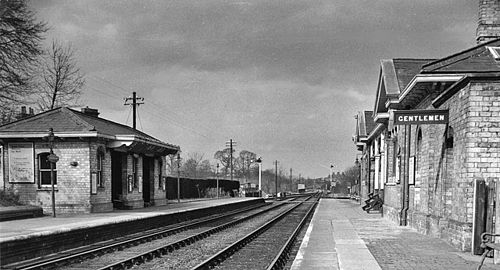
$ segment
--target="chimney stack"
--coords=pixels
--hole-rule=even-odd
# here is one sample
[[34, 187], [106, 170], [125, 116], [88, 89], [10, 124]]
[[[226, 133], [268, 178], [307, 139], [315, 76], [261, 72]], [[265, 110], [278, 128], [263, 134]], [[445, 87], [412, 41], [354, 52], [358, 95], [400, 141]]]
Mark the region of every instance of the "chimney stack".
[[[19, 114], [16, 115], [17, 120], [23, 119], [34, 115], [34, 111], [31, 107], [21, 106], [21, 110]], [[28, 108], [29, 112], [27, 110]]]
[[500, 38], [500, 0], [479, 0], [479, 15], [478, 26], [476, 32], [476, 39], [478, 44], [484, 43], [492, 40]]
[[84, 108], [81, 108], [81, 112], [87, 115], [94, 117], [98, 117], [99, 113], [97, 109], [95, 109], [89, 108], [88, 106]]

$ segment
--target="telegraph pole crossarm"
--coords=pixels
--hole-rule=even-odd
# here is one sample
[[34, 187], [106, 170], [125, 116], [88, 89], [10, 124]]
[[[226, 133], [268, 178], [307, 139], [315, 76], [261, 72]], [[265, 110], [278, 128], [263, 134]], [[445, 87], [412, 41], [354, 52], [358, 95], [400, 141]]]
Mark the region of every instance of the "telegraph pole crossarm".
[[[133, 129], [136, 129], [136, 121], [137, 107], [142, 104], [144, 104], [144, 98], [136, 96], [136, 92], [133, 92], [133, 93], [132, 97], [130, 97], [124, 98], [125, 102], [124, 105], [131, 105], [133, 110]], [[133, 103], [128, 103], [130, 101]]]

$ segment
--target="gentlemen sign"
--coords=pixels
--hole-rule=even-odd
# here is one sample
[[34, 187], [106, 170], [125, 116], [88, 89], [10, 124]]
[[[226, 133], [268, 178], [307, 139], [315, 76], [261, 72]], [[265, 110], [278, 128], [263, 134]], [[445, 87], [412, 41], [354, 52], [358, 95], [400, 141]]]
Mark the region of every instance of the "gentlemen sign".
[[394, 125], [424, 124], [447, 124], [449, 120], [449, 110], [400, 110], [398, 111], [394, 111]]

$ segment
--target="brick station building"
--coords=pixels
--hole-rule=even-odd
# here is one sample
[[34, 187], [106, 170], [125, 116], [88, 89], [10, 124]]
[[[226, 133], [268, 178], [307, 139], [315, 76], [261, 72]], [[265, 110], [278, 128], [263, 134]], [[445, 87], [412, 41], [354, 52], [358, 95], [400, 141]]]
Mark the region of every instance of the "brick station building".
[[477, 46], [440, 59], [390, 59], [381, 61], [380, 72], [372, 119], [375, 125], [363, 135], [358, 126], [363, 123], [367, 127], [369, 122], [361, 119], [368, 111], [360, 112], [357, 117], [356, 133], [353, 138], [357, 148], [361, 153], [361, 196], [364, 201], [369, 193], [379, 194], [384, 202], [382, 211], [384, 215], [399, 225], [414, 227], [422, 233], [441, 238], [463, 251], [471, 251], [476, 254], [481, 253], [479, 236], [484, 231], [500, 233], [500, 207], [494, 205], [500, 200], [500, 16], [500, 5], [498, 0], [480, 0], [480, 17], [477, 32]]
[[80, 111], [62, 107], [7, 124], [0, 127], [0, 143], [3, 150], [0, 174], [4, 188], [11, 188], [19, 195], [22, 202], [42, 207], [45, 212], [51, 212], [51, 186], [49, 157], [51, 144], [48, 140], [49, 127], [53, 129], [55, 137], [53, 144], [53, 152], [59, 159], [54, 168], [56, 213], [82, 213], [112, 211], [113, 207], [127, 209], [144, 207], [150, 205], [166, 205], [165, 171], [167, 155], [174, 154], [180, 150], [178, 146], [165, 143], [133, 128], [98, 117], [98, 110], [85, 108]]

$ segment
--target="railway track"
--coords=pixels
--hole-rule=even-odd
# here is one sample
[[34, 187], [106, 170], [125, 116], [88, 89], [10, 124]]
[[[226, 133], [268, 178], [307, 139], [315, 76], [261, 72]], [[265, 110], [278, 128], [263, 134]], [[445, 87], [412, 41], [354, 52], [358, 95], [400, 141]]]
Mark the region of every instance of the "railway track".
[[316, 203], [319, 198], [316, 198], [313, 203], [301, 203], [277, 216], [271, 220], [227, 247], [203, 262], [193, 268], [193, 270], [216, 269], [283, 269], [288, 261], [290, 252], [297, 237], [301, 229], [306, 222], [307, 218], [313, 213]]
[[[276, 205], [269, 205], [261, 207], [252, 207], [229, 213], [222, 215], [186, 223], [179, 226], [170, 226], [166, 228], [153, 230], [120, 238], [115, 240], [98, 243], [88, 246], [62, 252], [41, 258], [3, 266], [2, 269], [70, 269], [74, 268], [81, 269], [125, 269], [137, 264], [145, 262], [163, 254], [168, 253], [196, 242], [247, 220], [274, 210], [283, 206], [287, 202], [295, 199], [290, 199]], [[111, 258], [112, 263], [107, 264], [99, 263], [93, 263], [92, 261], [106, 256]], [[152, 245], [151, 243], [156, 243], [154, 248], [147, 248], [146, 252], [142, 247], [145, 243]]]

